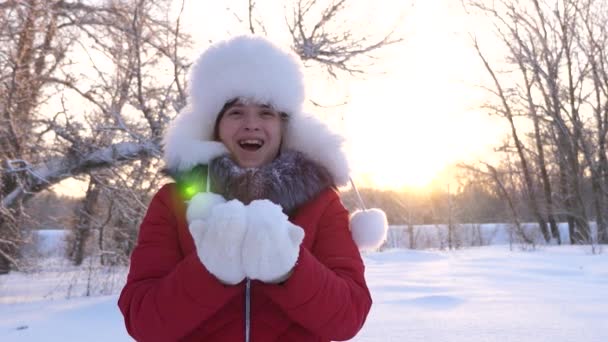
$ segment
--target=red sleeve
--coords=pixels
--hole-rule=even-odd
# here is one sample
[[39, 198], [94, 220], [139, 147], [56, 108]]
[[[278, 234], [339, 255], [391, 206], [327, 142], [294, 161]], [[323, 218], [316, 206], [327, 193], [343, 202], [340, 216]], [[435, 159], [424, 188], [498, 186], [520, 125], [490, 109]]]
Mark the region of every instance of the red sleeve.
[[261, 285], [269, 297], [281, 307], [290, 318], [308, 330], [320, 336], [333, 340], [346, 340], [354, 337], [363, 325], [372, 304], [372, 300], [364, 278], [364, 265], [357, 247], [351, 237], [348, 213], [335, 193], [320, 220], [312, 251], [301, 247], [298, 261], [290, 278], [282, 285]]
[[171, 204], [172, 192], [171, 186], [164, 186], [153, 198], [139, 231], [138, 242], [131, 256], [130, 270], [126, 284], [121, 293], [118, 304], [125, 320], [126, 327], [130, 335], [139, 341], [175, 341], [187, 335], [203, 322], [212, 316], [240, 291], [238, 286], [224, 286], [205, 269], [194, 252], [184, 256], [180, 247], [177, 229], [178, 222]]

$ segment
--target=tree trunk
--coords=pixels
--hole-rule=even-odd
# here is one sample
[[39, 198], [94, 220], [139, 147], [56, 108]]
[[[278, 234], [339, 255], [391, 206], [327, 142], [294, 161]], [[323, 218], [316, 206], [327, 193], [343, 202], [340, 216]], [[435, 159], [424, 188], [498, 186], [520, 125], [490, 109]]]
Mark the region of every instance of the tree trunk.
[[549, 242], [551, 237], [545, 220], [539, 209], [536, 193], [532, 176], [525, 153], [524, 145], [521, 141], [518, 134], [517, 128], [514, 122], [514, 114], [509, 102], [501, 84], [492, 68], [478, 46], [476, 44], [477, 53], [482, 60], [486, 69], [490, 74], [498, 91], [498, 95], [500, 98], [504, 111], [504, 116], [509, 122], [511, 130], [511, 134], [515, 144], [518, 156], [520, 161], [525, 184], [528, 195], [528, 202], [537, 221], [545, 241]]
[[561, 237], [554, 215], [554, 208], [551, 184], [547, 170], [541, 130], [540, 121], [531, 90], [533, 86], [529, 79], [524, 63], [520, 58], [518, 62], [523, 75], [526, 86], [527, 93], [528, 109], [532, 118], [534, 126], [534, 135], [537, 153], [537, 161], [541, 176], [540, 181], [544, 192], [545, 208], [550, 227], [550, 232], [542, 232], [546, 239], [548, 235], [556, 239], [558, 244], [561, 245]]
[[415, 229], [413, 225], [414, 224], [408, 223], [408, 226], [407, 231], [408, 229], [409, 247], [411, 249], [415, 249], [417, 248], [416, 244], [415, 233]]
[[81, 265], [84, 259], [86, 246], [89, 237], [91, 233], [91, 220], [95, 213], [95, 209], [100, 191], [99, 186], [93, 177], [91, 175], [85, 198], [83, 200], [82, 207], [78, 211], [78, 222], [74, 232], [74, 239], [70, 251], [70, 256], [75, 266]]
[[[7, 208], [0, 203], [0, 274], [4, 274], [8, 273], [12, 270], [18, 268], [16, 261], [19, 255], [19, 249], [22, 243], [21, 235], [17, 225], [19, 216], [21, 213], [21, 203], [19, 200], [13, 208]], [[3, 189], [14, 186], [16, 182], [15, 177], [8, 173], [3, 173], [0, 179], [0, 200], [3, 199]], [[6, 170], [9, 168], [5, 160], [2, 164], [2, 169]]]
[[561, 23], [562, 43], [564, 48], [568, 78], [568, 95], [573, 134], [573, 139], [569, 145], [568, 154], [572, 192], [574, 196], [573, 200], [575, 219], [577, 223], [578, 233], [580, 237], [580, 242], [585, 243], [591, 242], [589, 222], [585, 209], [584, 201], [581, 192], [581, 183], [583, 175], [579, 162], [579, 143], [583, 144], [583, 124], [580, 119], [579, 108], [581, 99], [577, 98], [575, 82], [573, 68], [573, 61], [572, 46], [573, 34], [570, 33], [572, 21], [568, 11], [564, 10]]
[[543, 189], [547, 216], [550, 227], [550, 233], [546, 234], [551, 236], [556, 239], [558, 244], [561, 245], [561, 236], [554, 215], [554, 206], [551, 185], [546, 166], [543, 146], [540, 134], [540, 129], [538, 126], [538, 118], [534, 114], [535, 137], [537, 145], [538, 158], [538, 162], [541, 175], [541, 180]]
[[[600, 202], [596, 207], [598, 219], [597, 220], [597, 225], [598, 243], [604, 244], [608, 244], [608, 224], [607, 220], [608, 216], [608, 207], [606, 209], [608, 193], [608, 160], [606, 148], [607, 143], [606, 139], [608, 132], [608, 101], [604, 105], [603, 116], [598, 111], [597, 119], [598, 139], [599, 143], [598, 154], [598, 172], [597, 179], [598, 183], [597, 187], [598, 195]], [[606, 87], [608, 90], [608, 79], [607, 81]]]

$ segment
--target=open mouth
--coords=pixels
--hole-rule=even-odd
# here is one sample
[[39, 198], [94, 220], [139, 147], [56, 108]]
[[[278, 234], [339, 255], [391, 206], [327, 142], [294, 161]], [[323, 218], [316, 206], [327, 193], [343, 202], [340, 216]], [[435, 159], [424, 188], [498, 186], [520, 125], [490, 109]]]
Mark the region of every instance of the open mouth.
[[239, 146], [243, 149], [249, 151], [256, 151], [260, 149], [264, 144], [264, 141], [259, 139], [244, 139], [238, 141]]

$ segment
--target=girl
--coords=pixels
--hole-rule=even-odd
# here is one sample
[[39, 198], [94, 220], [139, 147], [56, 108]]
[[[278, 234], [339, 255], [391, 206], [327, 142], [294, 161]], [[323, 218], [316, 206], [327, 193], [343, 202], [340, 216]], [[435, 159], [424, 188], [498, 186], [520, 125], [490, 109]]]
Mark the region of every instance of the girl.
[[118, 302], [130, 335], [140, 341], [321, 341], [350, 339], [361, 329], [371, 306], [372, 300], [364, 278], [364, 266], [358, 248], [377, 246], [385, 236], [386, 218], [381, 211], [368, 212], [362, 225], [349, 229], [349, 215], [341, 202], [336, 187], [345, 185], [349, 179], [346, 158], [341, 148], [342, 139], [317, 119], [302, 112], [305, 99], [302, 66], [299, 58], [261, 37], [241, 36], [214, 44], [203, 53], [191, 70], [188, 106], [179, 113], [165, 137], [165, 163], [176, 182], [163, 186], [153, 198], [140, 229], [137, 245], [132, 253], [129, 277]]

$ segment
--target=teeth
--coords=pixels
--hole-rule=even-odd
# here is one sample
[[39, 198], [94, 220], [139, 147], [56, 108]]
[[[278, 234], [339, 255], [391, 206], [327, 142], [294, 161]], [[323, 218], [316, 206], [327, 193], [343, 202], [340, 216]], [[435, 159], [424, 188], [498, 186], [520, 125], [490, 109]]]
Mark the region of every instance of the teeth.
[[239, 144], [251, 144], [260, 145], [260, 146], [264, 143], [261, 140], [257, 139], [247, 139], [239, 141]]

